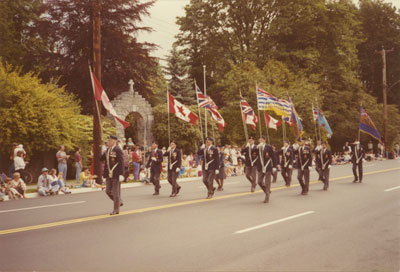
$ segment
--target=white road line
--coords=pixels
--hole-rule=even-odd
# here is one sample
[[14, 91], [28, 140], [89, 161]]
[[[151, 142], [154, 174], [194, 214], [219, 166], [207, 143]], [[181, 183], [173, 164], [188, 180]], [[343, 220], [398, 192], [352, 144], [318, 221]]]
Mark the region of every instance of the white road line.
[[[224, 182], [224, 186], [227, 185], [235, 184], [239, 184], [241, 182]], [[198, 188], [205, 188], [205, 185], [201, 186], [198, 186]]]
[[384, 190], [384, 192], [388, 192], [393, 190], [400, 189], [400, 186], [396, 186], [398, 187], [394, 187], [389, 189]]
[[50, 205], [38, 206], [25, 208], [17, 209], [6, 210], [0, 211], [0, 213], [4, 213], [16, 211], [29, 210], [43, 208], [59, 206], [70, 205], [84, 203], [87, 201], [78, 201], [76, 202], [63, 203]]
[[254, 230], [269, 226], [275, 224], [279, 223], [293, 219], [303, 216], [308, 215], [314, 213], [314, 211], [309, 211], [307, 212], [306, 212], [295, 215], [277, 220], [267, 223], [253, 227], [241, 230], [235, 232], [235, 234], [240, 234]]

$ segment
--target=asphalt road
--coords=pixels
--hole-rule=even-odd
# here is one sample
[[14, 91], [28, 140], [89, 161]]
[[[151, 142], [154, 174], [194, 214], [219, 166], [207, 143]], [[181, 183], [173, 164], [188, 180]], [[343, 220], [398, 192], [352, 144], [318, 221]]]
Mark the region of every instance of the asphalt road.
[[[108, 216], [113, 204], [103, 192], [65, 195], [5, 202], [0, 204], [0, 271], [32, 270], [39, 271], [188, 271], [400, 271], [400, 160], [392, 161], [365, 163], [363, 184], [352, 184], [351, 165], [332, 167], [330, 191], [322, 191], [322, 183], [313, 183], [307, 196], [301, 196], [295, 173], [292, 187], [286, 188], [280, 175], [275, 185], [268, 204], [263, 203], [264, 196], [260, 190], [250, 194], [250, 185], [244, 176], [227, 178], [224, 192], [216, 192], [214, 200], [206, 200], [206, 191], [201, 181], [182, 182], [181, 194], [175, 198], [170, 198], [170, 185], [163, 185], [160, 196], [152, 196], [153, 189], [151, 185], [121, 190], [124, 203], [119, 216]], [[310, 180], [315, 181], [317, 176], [314, 170]]]

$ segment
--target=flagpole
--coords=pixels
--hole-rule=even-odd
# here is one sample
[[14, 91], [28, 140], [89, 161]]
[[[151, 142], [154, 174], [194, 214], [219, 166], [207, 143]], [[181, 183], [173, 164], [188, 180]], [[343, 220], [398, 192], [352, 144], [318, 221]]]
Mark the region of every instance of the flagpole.
[[[243, 127], [244, 127], [244, 131], [246, 142], [247, 144], [248, 140], [248, 132], [247, 127], [245, 123], [244, 117], [242, 109], [241, 100], [240, 103], [240, 111], [242, 119]], [[239, 93], [240, 91], [240, 97], [242, 100], [242, 95], [240, 90]]]
[[[264, 121], [266, 125], [266, 129], [267, 133], [268, 144], [270, 144], [269, 129], [269, 124], [267, 125], [266, 123], [265, 114], [263, 114], [264, 118]], [[270, 118], [272, 118], [271, 116]], [[259, 121], [261, 122], [261, 120]], [[259, 124], [261, 125], [261, 123]]]
[[169, 105], [169, 99], [168, 92], [169, 94], [168, 86], [167, 84], [167, 107], [168, 123], [168, 144], [169, 142], [168, 146], [170, 146], [170, 120]]
[[93, 76], [90, 64], [90, 62], [88, 62], [89, 67], [90, 75], [92, 86], [94, 97], [97, 113], [98, 119], [99, 119], [100, 133], [100, 140], [102, 137], [102, 130], [101, 117], [97, 100], [96, 101], [95, 88], [94, 83]]
[[[322, 140], [321, 131], [319, 121], [318, 124], [318, 128], [319, 136], [319, 140]], [[319, 117], [319, 104], [317, 98], [316, 99], [318, 114]]]
[[[203, 71], [204, 87], [204, 95], [207, 96], [206, 85], [206, 65], [203, 65]], [[206, 108], [205, 110], [204, 108], [205, 116], [205, 136], [208, 137], [207, 120]]]
[[358, 141], [360, 141], [360, 129], [361, 115], [361, 110], [362, 104], [360, 104], [360, 115], [358, 129]]
[[312, 102], [312, 116], [314, 124], [315, 134], [316, 141], [318, 141], [318, 138], [316, 126], [316, 121], [314, 117], [314, 105]]
[[202, 121], [200, 108], [198, 99], [196, 87], [197, 87], [196, 81], [194, 79], [195, 90], [196, 98], [198, 106], [198, 110], [200, 123], [201, 137], [203, 145], [204, 143], [204, 137], [203, 132]]
[[282, 114], [281, 118], [282, 120], [282, 133], [283, 143], [285, 140], [285, 124], [284, 117]]
[[257, 88], [257, 82], [255, 83], [256, 89], [256, 93], [257, 105], [258, 113], [258, 117], [260, 121], [260, 127], [259, 125], [260, 129], [260, 139], [262, 135], [262, 126], [260, 114], [259, 105], [258, 97]]

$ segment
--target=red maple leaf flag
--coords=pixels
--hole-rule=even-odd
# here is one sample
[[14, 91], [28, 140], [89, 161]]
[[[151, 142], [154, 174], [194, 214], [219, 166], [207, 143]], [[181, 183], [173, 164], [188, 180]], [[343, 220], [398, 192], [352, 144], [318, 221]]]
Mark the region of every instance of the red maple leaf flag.
[[101, 84], [97, 79], [93, 72], [91, 72], [92, 85], [93, 85], [94, 90], [95, 94], [95, 98], [97, 101], [101, 101], [105, 109], [116, 119], [121, 123], [124, 128], [126, 128], [130, 126], [129, 122], [126, 122], [126, 121], [119, 118], [112, 105], [104, 89]]
[[271, 128], [277, 130], [277, 126], [278, 128], [281, 124], [281, 121], [279, 120], [277, 120], [272, 117], [265, 112], [264, 113], [266, 125], [267, 128]]
[[189, 109], [178, 101], [168, 92], [169, 113], [174, 113], [176, 117], [180, 118], [180, 119], [191, 123], [195, 125], [197, 125], [198, 116], [190, 111]]

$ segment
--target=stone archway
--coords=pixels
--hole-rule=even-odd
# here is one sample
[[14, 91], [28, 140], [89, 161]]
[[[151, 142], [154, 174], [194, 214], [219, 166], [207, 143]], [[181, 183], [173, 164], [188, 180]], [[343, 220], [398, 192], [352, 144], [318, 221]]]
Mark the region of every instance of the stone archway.
[[[133, 86], [133, 81], [131, 80], [129, 81], [130, 87], [129, 91], [120, 94], [111, 102], [117, 114], [120, 118], [125, 120], [127, 116], [131, 113], [136, 113], [134, 115], [142, 118], [138, 118], [137, 129], [143, 131], [137, 133], [138, 137], [137, 139], [134, 139], [135, 144], [144, 145], [149, 145], [153, 139], [151, 131], [152, 126], [154, 119], [151, 106], [148, 101], [141, 96], [141, 95], [134, 91]], [[115, 122], [116, 124], [116, 133], [118, 138], [125, 138], [125, 130], [119, 122]], [[112, 118], [111, 114], [107, 114], [108, 117]]]

